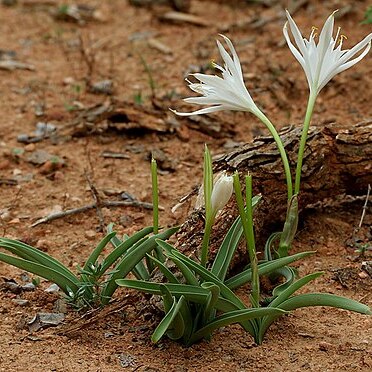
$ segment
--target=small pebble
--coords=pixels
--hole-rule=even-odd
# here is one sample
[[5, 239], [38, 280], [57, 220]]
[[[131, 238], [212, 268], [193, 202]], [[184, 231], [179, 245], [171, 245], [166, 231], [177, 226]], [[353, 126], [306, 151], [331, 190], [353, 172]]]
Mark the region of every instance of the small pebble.
[[85, 237], [89, 240], [94, 240], [96, 236], [96, 232], [93, 230], [89, 230], [85, 231]]
[[370, 276], [364, 271], [360, 271], [362, 272], [359, 272], [358, 276], [362, 279], [365, 279]]
[[328, 351], [332, 349], [333, 347], [334, 349], [334, 345], [330, 343], [326, 342], [320, 342], [319, 345], [319, 350], [324, 351]]
[[56, 171], [54, 174], [54, 180], [55, 180], [59, 181], [64, 179], [64, 173], [60, 171]]
[[20, 299], [16, 298], [17, 299], [12, 299], [11, 301], [16, 304], [20, 306], [25, 306], [29, 305], [29, 301], [24, 299]]
[[24, 149], [26, 152], [30, 152], [35, 151], [36, 147], [34, 143], [31, 143], [27, 144], [24, 148]]
[[45, 292], [50, 293], [55, 293], [59, 291], [59, 288], [57, 284], [53, 283], [53, 284], [49, 286], [49, 287], [45, 289]]
[[33, 283], [28, 283], [26, 284], [21, 286], [21, 288], [25, 291], [33, 291], [37, 288], [36, 287]]
[[48, 240], [44, 239], [39, 239], [36, 244], [36, 248], [37, 248], [45, 252], [49, 250], [50, 246], [50, 242]]

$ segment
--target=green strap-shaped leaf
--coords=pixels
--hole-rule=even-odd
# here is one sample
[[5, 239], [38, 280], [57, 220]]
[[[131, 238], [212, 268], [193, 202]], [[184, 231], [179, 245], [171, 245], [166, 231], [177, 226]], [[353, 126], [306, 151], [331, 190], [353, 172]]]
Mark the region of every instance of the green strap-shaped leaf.
[[279, 285], [274, 288], [272, 293], [274, 297], [276, 297], [291, 285], [295, 281], [296, 277], [296, 272], [293, 268], [286, 266], [276, 270], [273, 275], [280, 275], [284, 277], [285, 278], [285, 282]]
[[188, 266], [183, 263], [180, 259], [173, 255], [168, 255], [167, 253], [168, 258], [170, 258], [177, 266], [181, 272], [185, 279], [186, 283], [194, 286], [198, 286], [199, 285], [199, 281], [198, 280], [194, 274], [189, 268]]
[[271, 249], [274, 242], [274, 241], [279, 239], [282, 233], [280, 232], [274, 232], [276, 233], [272, 233], [268, 239], [265, 244], [264, 253], [264, 257], [265, 261], [270, 261], [272, 260], [272, 256]]
[[12, 253], [28, 261], [37, 263], [41, 265], [49, 268], [58, 272], [62, 274], [77, 285], [80, 281], [68, 268], [59, 261], [55, 259], [47, 254], [37, 249], [22, 242], [15, 240], [4, 238], [0, 238], [0, 246], [8, 250]]
[[[323, 274], [323, 272], [316, 272], [303, 277], [296, 281], [278, 295], [268, 306], [272, 308], [281, 308], [281, 304], [285, 301], [297, 291], [311, 281], [314, 280]], [[270, 326], [277, 318], [279, 316], [267, 316], [262, 319], [260, 324], [259, 331], [258, 343], [261, 344], [264, 336], [267, 330]]]
[[165, 264], [154, 257], [150, 255], [148, 255], [149, 259], [151, 259], [165, 277], [166, 278], [167, 278], [170, 283], [175, 283], [175, 284], [179, 283], [179, 281], [175, 275], [172, 272]]
[[205, 324], [209, 322], [214, 316], [215, 312], [215, 306], [220, 294], [220, 288], [216, 285], [213, 283], [206, 282], [201, 284], [202, 288], [207, 289], [209, 292], [206, 303], [204, 307], [203, 316], [203, 323]]
[[[271, 261], [262, 263], [258, 265], [258, 271], [259, 275], [265, 275], [271, 272], [307, 256], [314, 253], [312, 250], [307, 252], [303, 252]], [[252, 276], [251, 269], [247, 269], [238, 274], [224, 282], [228, 288], [234, 289], [250, 281]]]
[[371, 309], [366, 305], [354, 300], [344, 297], [331, 294], [323, 293], [309, 293], [307, 294], [302, 294], [294, 296], [288, 299], [279, 305], [280, 308], [284, 310], [289, 311], [299, 308], [313, 306], [328, 306], [342, 309], [356, 312], [367, 315], [372, 315]]
[[205, 147], [204, 155], [203, 174], [203, 183], [204, 199], [204, 203], [206, 215], [206, 220], [208, 221], [212, 215], [211, 198], [213, 187], [213, 177], [212, 164], [211, 155], [207, 146], [206, 144]]
[[[183, 318], [181, 309], [185, 301], [184, 300], [180, 306], [179, 313], [175, 315], [173, 323], [168, 327], [167, 334], [168, 337], [173, 340], [177, 340], [184, 336], [185, 326]], [[172, 296], [170, 292], [165, 285], [160, 285], [160, 290], [162, 294], [165, 312], [168, 313], [171, 309], [176, 298]], [[181, 297], [180, 300], [183, 298], [185, 297]]]
[[[231, 302], [235, 305], [237, 309], [242, 309], [246, 308], [245, 304], [241, 301], [239, 297], [234, 294], [221, 280], [208, 270], [204, 267], [175, 249], [169, 244], [163, 241], [157, 240], [158, 244], [168, 253], [166, 254], [172, 255], [178, 258], [184, 262], [187, 266], [201, 277], [205, 281], [213, 283], [217, 285], [220, 289], [221, 295]], [[246, 322], [242, 325], [249, 333], [253, 334], [259, 331], [255, 323], [253, 322]]]
[[[204, 304], [206, 303], [209, 292], [205, 289], [199, 286], [194, 286], [182, 284], [176, 284], [166, 283], [165, 285], [171, 293], [171, 294], [177, 298], [184, 296], [187, 301], [194, 302], [200, 304]], [[161, 295], [160, 284], [145, 281], [122, 279], [118, 279], [120, 280], [116, 280], [117, 285], [138, 290], [147, 293]], [[238, 309], [232, 302], [221, 297], [219, 297], [216, 303], [216, 309], [225, 312], [226, 312]]]
[[270, 308], [254, 308], [252, 309], [247, 309], [232, 311], [222, 315], [218, 317], [213, 321], [193, 334], [189, 341], [189, 345], [190, 345], [210, 335], [216, 329], [236, 323], [241, 323], [250, 320], [264, 317], [262, 316], [283, 314], [286, 312], [280, 309]]
[[69, 296], [69, 288], [75, 293], [79, 288], [79, 286], [62, 272], [35, 262], [33, 262], [15, 257], [0, 253], [0, 261], [7, 263], [16, 267], [44, 278], [56, 284]]
[[100, 242], [91, 254], [86, 261], [84, 266], [83, 269], [85, 270], [89, 270], [90, 266], [95, 264], [98, 258], [102, 251], [110, 241], [116, 234], [116, 232], [112, 232], [108, 234], [107, 234]]
[[192, 270], [199, 275], [200, 275], [203, 280], [209, 282], [216, 284], [220, 289], [221, 295], [228, 299], [230, 301], [236, 304], [237, 308], [243, 309], [246, 308], [245, 304], [215, 275], [209, 271], [204, 267], [175, 249], [165, 242], [158, 240], [158, 244], [163, 247], [167, 247], [170, 251], [171, 255], [179, 259]]
[[230, 228], [225, 237], [219, 249], [212, 266], [211, 271], [216, 276], [223, 281], [225, 277], [233, 256], [236, 250], [242, 235], [243, 230], [240, 217], [238, 217]]
[[[211, 271], [214, 274], [220, 279], [224, 281], [226, 275], [230, 264], [234, 254], [236, 250], [242, 235], [243, 230], [240, 215], [234, 222], [230, 228], [223, 241], [218, 251], [212, 266]], [[261, 196], [254, 196], [252, 199], [252, 208], [255, 208], [261, 199]]]
[[[178, 315], [180, 315], [180, 311], [182, 304], [183, 306], [183, 301], [185, 301], [185, 299], [182, 295], [178, 302], [175, 298], [173, 304], [173, 305], [159, 324], [155, 330], [151, 338], [151, 339], [153, 343], [157, 343], [161, 338], [169, 329], [173, 324], [174, 323], [177, 316]], [[181, 338], [183, 334], [183, 329], [182, 332], [179, 336], [178, 338], [173, 338], [176, 339]], [[181, 327], [181, 324], [178, 325]]]
[[[152, 227], [146, 227], [124, 241], [118, 246], [107, 256], [102, 265], [101, 275], [119, 259], [130, 248], [137, 242], [151, 233], [153, 229]], [[112, 242], [114, 245], [117, 241], [115, 238], [113, 242], [113, 239]]]
[[108, 303], [112, 295], [118, 286], [116, 282], [117, 279], [125, 278], [129, 273], [145, 255], [155, 248], [156, 244], [156, 239], [167, 239], [177, 231], [179, 227], [174, 227], [176, 228], [171, 228], [161, 233], [155, 235], [151, 237], [144, 242], [135, 249], [129, 251], [118, 265], [116, 266], [115, 271], [110, 277], [101, 292], [102, 298], [102, 304], [104, 305]]
[[[310, 293], [308, 294], [303, 294], [291, 297], [278, 305], [278, 308], [288, 311], [304, 307], [315, 306], [327, 306], [339, 308], [356, 312], [368, 315], [371, 315], [372, 313], [369, 307], [356, 301], [343, 297], [330, 294], [320, 293]], [[278, 315], [271, 315], [266, 317], [262, 320], [257, 343], [261, 345], [264, 335], [269, 327], [278, 317]], [[269, 306], [273, 305], [277, 297]], [[283, 292], [279, 297], [283, 295]]]

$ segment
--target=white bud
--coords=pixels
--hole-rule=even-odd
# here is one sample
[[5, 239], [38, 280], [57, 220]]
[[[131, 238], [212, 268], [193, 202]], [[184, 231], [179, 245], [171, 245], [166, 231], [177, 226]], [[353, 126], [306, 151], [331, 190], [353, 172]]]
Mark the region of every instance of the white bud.
[[211, 203], [213, 214], [217, 214], [221, 210], [222, 210], [229, 200], [233, 192], [233, 179], [231, 176], [227, 176], [224, 171], [216, 180], [213, 189], [211, 199]]

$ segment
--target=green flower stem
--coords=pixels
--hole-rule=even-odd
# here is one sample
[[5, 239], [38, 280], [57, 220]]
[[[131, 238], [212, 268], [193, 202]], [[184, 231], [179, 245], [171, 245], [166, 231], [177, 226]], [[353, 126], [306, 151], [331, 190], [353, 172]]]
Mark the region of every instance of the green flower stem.
[[204, 155], [203, 174], [203, 189], [204, 193], [205, 215], [205, 228], [202, 245], [200, 261], [202, 266], [206, 267], [208, 257], [208, 253], [210, 236], [215, 217], [213, 214], [211, 203], [211, 199], [213, 188], [213, 179], [212, 164], [211, 155], [206, 144], [205, 147]]
[[209, 218], [211, 219], [206, 220], [205, 228], [203, 238], [201, 252], [201, 256], [200, 260], [203, 267], [206, 267], [207, 262], [208, 258], [208, 254], [209, 242], [213, 224], [214, 220], [214, 218]]
[[288, 157], [281, 139], [273, 124], [272, 125], [271, 121], [259, 110], [253, 112], [254, 115], [265, 124], [275, 141], [279, 151], [283, 163], [285, 174], [287, 186], [288, 194], [288, 200], [290, 200], [293, 194], [292, 179]]
[[258, 265], [255, 247], [255, 243], [254, 236], [252, 214], [253, 213], [251, 204], [252, 198], [252, 180], [250, 175], [246, 177], [247, 213], [244, 208], [244, 203], [242, 195], [238, 172], [235, 172], [233, 177], [234, 189], [239, 212], [241, 218], [243, 229], [244, 234], [246, 239], [247, 249], [251, 265], [252, 273], [252, 278], [251, 282], [252, 290], [252, 294], [251, 298], [253, 307], [259, 307], [259, 297], [260, 291], [259, 284]]
[[258, 268], [258, 263], [255, 245], [254, 229], [253, 224], [252, 194], [252, 177], [249, 173], [245, 178], [246, 184], [246, 193], [247, 227], [249, 232], [248, 237], [248, 251], [249, 253], [252, 272], [252, 296], [253, 302], [254, 307], [259, 307], [260, 285], [259, 281]]
[[159, 226], [159, 206], [158, 189], [157, 168], [157, 164], [156, 160], [152, 158], [151, 163], [151, 167], [152, 189], [152, 193], [153, 215], [153, 232], [154, 234], [158, 234]]
[[299, 148], [297, 160], [296, 172], [295, 179], [295, 194], [298, 194], [300, 190], [301, 175], [302, 169], [303, 157], [307, 139], [308, 133], [309, 128], [313, 112], [315, 103], [317, 96], [317, 92], [311, 92], [309, 98], [306, 111], [300, 143]]
[[[152, 157], [151, 162], [151, 169], [152, 189], [152, 193], [153, 215], [153, 234], [159, 234], [159, 200], [158, 185], [157, 168], [157, 164], [156, 160]], [[157, 245], [155, 249], [155, 254], [158, 260], [164, 263], [165, 258], [161, 248]], [[151, 261], [147, 258], [147, 263], [150, 273], [153, 269], [153, 265]]]

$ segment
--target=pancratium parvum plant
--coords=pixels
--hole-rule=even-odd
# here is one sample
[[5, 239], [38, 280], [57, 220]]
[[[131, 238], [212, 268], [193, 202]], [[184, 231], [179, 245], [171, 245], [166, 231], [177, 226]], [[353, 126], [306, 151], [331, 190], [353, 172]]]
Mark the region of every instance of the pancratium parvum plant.
[[[260, 196], [252, 196], [252, 178], [249, 174], [246, 178], [246, 198], [243, 197], [240, 185], [239, 175], [229, 176], [223, 173], [213, 181], [212, 164], [209, 150], [205, 146], [204, 161], [203, 193], [206, 218], [202, 247], [199, 257], [194, 258], [186, 256], [168, 243], [160, 239], [156, 240], [168, 261], [163, 262], [148, 254], [161, 275], [148, 280], [140, 280], [120, 279], [116, 281], [118, 285], [156, 295], [162, 298], [165, 315], [152, 335], [152, 341], [156, 343], [165, 335], [186, 345], [190, 345], [202, 339], [210, 339], [213, 331], [219, 328], [237, 322], [253, 337], [257, 344], [261, 344], [267, 330], [276, 319], [289, 311], [306, 306], [333, 306], [366, 314], [370, 312], [368, 307], [353, 300], [328, 294], [314, 293], [299, 295], [294, 293], [323, 273], [316, 272], [298, 280], [294, 280], [293, 270], [287, 265], [309, 255], [314, 252], [304, 252], [273, 259], [268, 251], [263, 260], [258, 261], [255, 245], [253, 222], [253, 211], [260, 200]], [[214, 258], [208, 260], [209, 242], [211, 227], [217, 214], [226, 205], [234, 190], [239, 212], [239, 216], [234, 222], [227, 233]], [[250, 263], [245, 270], [234, 276], [226, 279], [230, 264], [243, 235], [245, 239]], [[259, 276], [268, 275], [279, 271], [287, 278], [285, 282], [276, 286], [273, 291], [272, 296], [263, 300], [260, 294]], [[249, 281], [251, 287], [250, 304], [245, 304], [232, 290]]]
[[[174, 112], [181, 116], [200, 115], [225, 110], [250, 112], [263, 122], [274, 138], [282, 159], [288, 194], [287, 214], [282, 232], [273, 234], [267, 241], [264, 251], [264, 260], [258, 264], [254, 246], [253, 225], [249, 222], [252, 217], [249, 212], [244, 212], [243, 203], [238, 186], [237, 176], [234, 177], [235, 190], [245, 237], [247, 242], [250, 261], [248, 268], [234, 277], [226, 280], [225, 284], [232, 290], [250, 280], [252, 289], [251, 297], [251, 306], [260, 307], [259, 275], [263, 273], [258, 269], [269, 265], [274, 261], [289, 257], [289, 251], [297, 229], [298, 219], [298, 197], [300, 189], [303, 156], [312, 115], [317, 97], [322, 89], [334, 76], [351, 67], [362, 59], [368, 52], [371, 46], [372, 33], [367, 36], [350, 50], [342, 50], [343, 38], [339, 29], [334, 37], [334, 12], [329, 16], [322, 29], [317, 43], [315, 29], [313, 29], [308, 40], [304, 38], [291, 16], [286, 12], [288, 21], [283, 28], [285, 38], [291, 51], [304, 69], [309, 86], [309, 96], [299, 148], [293, 187], [291, 170], [286, 151], [281, 139], [273, 124], [255, 103], [245, 85], [239, 59], [232, 43], [226, 36], [221, 35], [228, 47], [230, 53], [225, 49], [221, 42], [217, 41], [219, 51], [224, 62], [223, 66], [212, 63], [221, 76], [196, 73], [192, 75], [198, 82], [187, 81], [191, 90], [201, 95], [184, 99], [189, 103], [209, 106], [192, 112]], [[292, 296], [296, 291], [322, 273], [315, 273], [298, 280], [293, 269], [284, 265], [280, 269], [272, 268], [264, 272], [272, 276], [283, 276], [286, 280], [273, 290], [273, 296], [265, 301], [265, 306], [289, 311], [299, 307], [324, 305], [342, 308], [370, 314], [369, 308], [354, 301], [326, 294], [309, 294]], [[273, 317], [255, 319], [254, 324], [259, 336], [253, 332], [256, 342], [261, 343], [265, 332], [270, 324], [279, 315]], [[206, 210], [206, 223], [201, 255], [202, 266], [206, 266], [207, 248], [213, 218], [208, 219], [208, 213]], [[168, 314], [168, 326], [171, 327], [175, 318]], [[248, 191], [251, 186], [251, 179], [249, 175], [246, 186]], [[251, 193], [247, 193], [247, 205], [249, 205]], [[278, 248], [273, 250], [275, 241], [279, 241]], [[292, 34], [295, 44], [291, 41], [288, 26]], [[208, 198], [204, 203], [208, 211]], [[204, 193], [208, 192], [208, 188], [204, 185]]]

